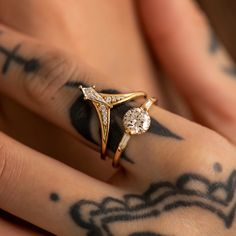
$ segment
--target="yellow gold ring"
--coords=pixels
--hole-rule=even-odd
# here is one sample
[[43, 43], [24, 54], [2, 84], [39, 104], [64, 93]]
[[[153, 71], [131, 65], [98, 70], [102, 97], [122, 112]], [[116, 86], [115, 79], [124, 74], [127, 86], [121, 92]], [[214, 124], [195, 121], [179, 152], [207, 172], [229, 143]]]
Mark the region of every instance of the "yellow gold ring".
[[90, 100], [95, 108], [98, 115], [99, 120], [101, 128], [101, 155], [102, 159], [105, 159], [109, 132], [110, 124], [110, 111], [113, 107], [114, 106], [134, 99], [140, 97], [146, 97], [146, 94], [143, 92], [136, 92], [124, 94], [113, 94], [99, 93], [95, 90], [95, 86], [91, 87], [85, 87], [81, 86], [78, 88], [80, 88], [84, 96], [85, 101], [86, 100]]
[[157, 100], [154, 98], [150, 98], [146, 100], [146, 101], [141, 107], [137, 108], [133, 108], [127, 111], [123, 118], [123, 125], [125, 129], [125, 132], [119, 144], [114, 156], [112, 164], [115, 168], [119, 166], [119, 164], [121, 156], [125, 149], [132, 135], [142, 134], [146, 132], [149, 128], [151, 123], [151, 119], [148, 112], [151, 107]]

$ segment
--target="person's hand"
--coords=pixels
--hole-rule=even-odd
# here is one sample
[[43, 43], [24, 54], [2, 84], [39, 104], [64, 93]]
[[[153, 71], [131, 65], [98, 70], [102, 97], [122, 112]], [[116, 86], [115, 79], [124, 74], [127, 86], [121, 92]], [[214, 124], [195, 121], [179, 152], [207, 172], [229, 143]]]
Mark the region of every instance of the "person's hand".
[[[48, 45], [55, 47], [74, 54], [101, 73], [104, 77], [121, 84], [127, 91], [134, 90], [143, 90], [151, 94], [160, 96], [160, 92], [157, 91], [156, 83], [146, 48], [140, 34], [138, 22], [136, 20], [136, 14], [134, 6], [130, 1], [116, 1], [118, 2], [104, 1], [62, 1], [52, 0], [44, 1], [22, 0], [20, 4], [18, 0], [0, 0], [0, 22], [5, 25]], [[94, 166], [94, 160], [99, 159], [99, 154], [86, 147], [69, 135], [27, 110], [12, 101], [1, 95], [1, 106], [0, 129], [16, 139], [37, 150], [60, 160], [90, 175], [100, 179], [109, 179], [112, 174], [110, 170], [110, 166], [101, 161]], [[14, 48], [14, 44], [2, 45], [7, 46], [10, 52]], [[24, 45], [22, 45], [17, 54], [24, 50]], [[86, 152], [87, 158], [82, 158]], [[4, 56], [0, 52], [0, 57]], [[11, 63], [10, 69], [14, 64]], [[0, 42], [3, 38], [1, 35]], [[0, 73], [0, 80], [2, 76]]]
[[[230, 143], [221, 136], [210, 130], [172, 114], [157, 107], [153, 107], [150, 112], [152, 117], [152, 124], [149, 131], [145, 134], [132, 137], [121, 162], [122, 168], [106, 183], [95, 179], [84, 174], [23, 145], [0, 133], [0, 140], [1, 145], [0, 154], [0, 208], [16, 216], [57, 235], [127, 235], [131, 236], [150, 235], [234, 235], [236, 229], [235, 222], [235, 215], [236, 167], [234, 142]], [[78, 90], [78, 83], [89, 86], [96, 83], [98, 90], [117, 90], [123, 92], [120, 83], [116, 81], [106, 80], [76, 57], [43, 45], [5, 27], [1, 26], [1, 37], [2, 51], [6, 51], [11, 46], [21, 43], [22, 46], [16, 57], [11, 57], [9, 62], [3, 55], [0, 60], [3, 75], [1, 82], [0, 91], [72, 134], [80, 140], [95, 141], [99, 140], [98, 126], [96, 122], [96, 115]], [[121, 119], [126, 111], [133, 104], [129, 103], [112, 109], [111, 136], [109, 140], [109, 149], [114, 151], [123, 134]]]
[[[124, 86], [131, 89], [142, 89], [150, 93], [157, 90], [156, 82], [152, 79], [154, 74], [150, 65], [145, 46], [139, 33], [135, 10], [130, 1], [118, 1], [115, 5], [105, 1], [101, 2], [74, 1], [60, 2], [51, 0], [49, 1], [39, 1], [24, 0], [20, 2], [13, 0], [6, 1], [2, 0], [0, 3], [0, 22], [5, 25], [9, 26], [17, 31], [27, 35], [47, 44], [64, 50], [79, 55], [79, 57], [98, 70], [106, 77], [119, 82]], [[102, 179], [108, 179], [114, 174], [109, 164], [99, 161], [97, 153], [76, 140], [71, 136], [66, 134], [62, 129], [56, 127], [37, 116], [7, 97], [1, 94], [0, 119], [0, 129], [14, 138], [39, 151], [45, 153], [66, 163], [92, 176]], [[11, 235], [20, 234], [19, 231], [25, 234], [31, 233], [33, 231], [16, 230], [19, 226], [8, 222], [12, 218], [7, 216], [8, 224], [5, 215], [3, 216], [2, 221], [0, 234]], [[0, 45], [9, 51], [9, 55], [16, 44]], [[8, 57], [1, 51], [1, 56], [4, 60]], [[12, 60], [9, 67], [13, 67], [16, 61]], [[23, 44], [16, 55], [20, 54]], [[1, 73], [0, 78], [5, 78]], [[0, 37], [0, 42], [4, 38]]]
[[[142, 1], [139, 2], [139, 11], [144, 27], [156, 56], [162, 66], [169, 81], [176, 86], [178, 92], [184, 99], [188, 105], [188, 109], [193, 115], [194, 120], [203, 124], [222, 134], [236, 144], [236, 111], [235, 107], [236, 99], [236, 69], [231, 59], [217, 40], [204, 14], [192, 0], [171, 0], [167, 1], [163, 0], [152, 0]], [[172, 92], [168, 92], [173, 99], [172, 106], [176, 113], [182, 114], [176, 105]]]
[[[150, 130], [157, 135], [168, 136], [173, 140], [179, 140], [178, 137], [184, 136], [184, 141], [178, 141], [178, 144], [181, 143], [181, 145], [177, 147], [175, 145], [170, 147], [168, 146], [169, 141], [166, 142], [166, 139], [163, 139], [163, 142], [161, 137], [161, 142], [157, 143], [161, 145], [160, 147], [156, 145], [157, 136], [153, 140], [154, 148], [148, 151], [153, 154], [140, 152], [140, 150], [137, 150], [137, 146], [135, 146], [136, 151], [139, 151], [139, 155], [136, 152], [133, 153], [130, 145], [128, 151], [129, 155], [136, 164], [132, 165], [123, 163], [123, 165], [127, 171], [127, 176], [119, 173], [114, 180], [111, 180], [111, 183], [121, 186], [119, 189], [113, 188], [109, 194], [105, 194], [107, 192], [102, 188], [100, 189], [103, 194], [94, 196], [94, 198], [88, 197], [86, 198], [75, 191], [68, 191], [68, 198], [70, 198], [70, 195], [76, 196], [72, 200], [79, 200], [84, 198], [89, 200], [94, 200], [99, 203], [94, 205], [101, 206], [100, 200], [108, 195], [119, 199], [122, 202], [124, 193], [137, 193], [139, 196], [143, 196], [143, 191], [149, 187], [142, 183], [147, 183], [149, 181], [145, 180], [148, 176], [144, 177], [141, 171], [145, 171], [150, 174], [149, 184], [154, 181], [157, 182], [164, 180], [164, 181], [171, 182], [167, 183], [167, 187], [172, 185], [170, 183], [174, 184], [174, 187], [177, 187], [177, 190], [179, 190], [178, 194], [175, 195], [179, 196], [179, 192], [182, 197], [182, 190], [186, 190], [191, 193], [193, 198], [190, 200], [181, 203], [178, 209], [179, 203], [176, 205], [178, 198], [176, 198], [171, 195], [171, 199], [174, 198], [173, 206], [176, 207], [176, 211], [173, 210], [174, 208], [169, 208], [172, 212], [178, 212], [170, 216], [177, 219], [174, 223], [181, 221], [185, 226], [190, 224], [196, 224], [194, 229], [196, 232], [194, 232], [197, 235], [210, 235], [217, 231], [219, 235], [232, 235], [233, 229], [234, 229], [233, 221], [234, 217], [232, 215], [226, 213], [233, 213], [233, 209], [230, 208], [231, 204], [234, 203], [234, 170], [235, 163], [231, 160], [230, 156], [233, 156], [235, 153], [234, 148], [227, 144], [224, 144], [225, 141], [218, 140], [216, 135], [212, 136], [209, 131], [204, 131], [204, 129], [197, 127], [194, 128], [194, 125], [188, 126], [185, 121], [183, 126], [185, 130], [185, 126], [187, 130], [187, 134], [185, 138], [184, 133], [182, 133], [182, 127], [178, 122], [175, 121], [181, 118], [165, 116], [162, 118], [158, 116], [154, 118], [163, 124], [164, 124], [164, 127], [155, 122], [155, 127]], [[5, 79], [2, 81], [3, 87], [1, 88], [3, 92], [21, 102], [21, 103], [54, 122], [54, 118], [61, 117], [58, 125], [62, 126], [70, 132], [75, 133], [69, 124], [70, 120], [65, 119], [65, 122], [63, 122], [65, 115], [64, 111], [70, 107], [72, 100], [75, 101], [78, 95], [77, 90], [72, 92], [67, 90], [61, 89], [54, 101], [49, 101], [48, 97], [51, 97], [50, 91], [56, 91], [57, 81], [61, 81], [62, 77], [58, 68], [52, 71], [54, 76], [47, 77], [52, 79], [55, 78], [55, 72], [60, 74], [56, 83], [52, 85], [52, 90], [49, 90], [49, 93], [47, 97], [47, 93], [43, 93], [45, 96], [37, 96], [38, 93], [41, 94], [41, 91], [47, 91], [44, 89], [47, 85], [48, 80], [46, 80], [45, 76], [42, 76], [41, 72], [49, 72], [50, 63], [44, 63], [43, 68], [40, 68], [40, 73], [24, 73], [28, 71], [25, 71], [24, 63], [20, 65], [16, 63], [10, 68], [14, 70], [9, 70], [6, 76], [3, 77]], [[76, 58], [68, 58], [60, 53], [58, 55], [57, 52], [50, 52], [51, 51], [45, 48], [44, 46], [42, 51], [40, 48], [35, 49], [35, 46], [32, 41], [25, 40], [24, 37], [21, 38], [19, 35], [12, 33], [6, 29], [3, 30], [4, 33], [4, 38], [2, 37], [4, 46], [6, 48], [19, 43], [22, 40], [24, 42], [23, 45], [26, 45], [25, 51], [24, 50], [20, 52], [25, 54], [20, 54], [21, 57], [27, 58], [29, 60], [38, 56], [43, 62], [48, 61], [47, 58], [51, 58], [50, 55], [55, 54], [59, 56], [55, 58], [64, 58], [66, 63], [68, 70], [64, 69], [65, 67], [62, 68], [62, 71], [66, 73], [73, 70], [71, 66], [77, 60]], [[38, 220], [40, 214], [34, 211], [36, 209], [32, 207], [31, 210], [34, 211], [35, 215], [33, 213], [31, 217], [29, 215], [31, 215], [30, 211], [27, 210], [28, 213], [26, 213], [22, 216], [20, 211], [17, 210], [17, 204], [12, 199], [14, 198], [17, 201], [20, 200], [19, 192], [23, 191], [23, 194], [30, 195], [31, 191], [35, 192], [34, 189], [20, 189], [21, 185], [18, 184], [18, 189], [14, 188], [15, 192], [12, 195], [12, 198], [8, 198], [6, 189], [3, 181], [3, 191], [1, 191], [2, 195], [6, 193], [6, 195], [3, 196], [2, 205], [6, 205], [4, 207], [1, 206], [4, 209], [25, 219], [50, 230], [51, 228], [44, 226], [43, 223], [37, 223], [37, 220], [34, 220], [33, 214]], [[151, 229], [152, 222], [155, 222], [153, 227], [158, 227], [158, 222], [163, 216], [157, 214], [157, 218], [146, 218], [146, 221], [143, 221], [143, 224], [138, 224], [144, 231], [136, 231], [136, 235], [145, 235], [145, 232], [154, 235], [162, 231], [164, 234], [170, 232], [168, 231], [169, 227]], [[17, 149], [17, 145], [9, 146], [5, 144], [4, 139], [8, 143], [8, 138], [5, 139], [3, 135], [2, 143], [4, 143], [6, 148], [4, 148], [2, 156], [10, 157], [15, 156], [19, 160], [19, 153], [27, 154], [21, 148]], [[2, 166], [9, 166], [9, 169], [3, 168], [4, 170], [2, 176], [6, 178], [2, 178], [4, 180], [5, 179], [8, 184], [15, 177], [8, 177], [9, 175], [14, 176], [14, 173], [17, 175], [17, 172], [14, 172], [18, 167], [13, 166], [9, 163], [9, 158], [6, 159], [8, 161], [4, 164], [4, 158], [0, 160], [3, 160]], [[198, 216], [203, 214], [204, 219], [207, 218], [208, 224], [205, 224], [201, 221], [196, 221], [189, 217], [188, 212], [186, 214], [181, 207], [186, 207], [189, 209], [192, 216], [196, 214]], [[98, 233], [99, 227], [97, 228], [94, 225], [86, 224], [89, 222], [83, 219], [82, 224], [84, 225], [82, 226], [79, 224], [83, 229], [86, 228], [86, 233], [90, 230], [95, 230], [95, 235], [99, 235]], [[116, 83], [113, 86], [112, 83], [103, 84], [102, 79], [101, 79], [100, 89], [119, 89], [121, 86], [120, 84]], [[65, 226], [65, 231], [62, 230], [59, 232], [60, 226], [58, 231], [51, 230], [59, 235], [71, 235], [70, 231], [73, 231], [73, 234], [77, 234], [78, 231], [74, 228], [71, 230]], [[142, 140], [142, 144], [148, 147], [153, 143], [148, 139], [143, 137], [147, 137], [147, 135], [138, 137], [135, 137], [135, 140], [139, 139]], [[214, 204], [209, 203], [208, 199], [212, 199], [215, 200], [215, 196], [222, 200], [225, 194], [225, 199], [227, 198], [227, 203], [214, 202]], [[114, 138], [118, 141], [121, 135], [122, 134], [118, 132], [117, 127], [114, 129], [116, 132], [112, 132], [115, 133]], [[144, 156], [148, 159], [142, 162], [146, 164], [135, 165], [138, 164], [136, 157], [141, 159]], [[90, 82], [97, 84], [97, 78], [100, 76], [89, 76]], [[225, 225], [225, 228], [224, 227], [216, 229], [215, 225], [220, 227], [220, 224], [217, 224], [219, 219], [223, 219], [223, 226]], [[118, 119], [122, 117], [123, 109], [114, 113], [114, 117], [120, 116]], [[196, 196], [199, 192], [201, 195], [206, 197], [206, 203], [205, 203], [205, 197], [196, 202], [195, 199], [200, 196]], [[189, 235], [188, 229], [181, 227], [183, 232], [181, 235]], [[134, 228], [137, 225], [137, 221], [131, 217], [131, 220], [134, 224], [128, 224]], [[123, 235], [121, 231], [117, 231], [112, 228], [111, 230], [116, 235]], [[216, 173], [222, 171], [222, 166], [223, 166], [223, 172], [221, 174], [216, 174], [214, 172], [210, 172], [211, 169], [210, 166], [212, 166]], [[165, 128], [165, 126], [174, 131], [176, 124], [178, 128], [176, 132], [170, 132]], [[190, 189], [181, 183], [181, 180], [191, 180], [183, 183], [190, 185]], [[129, 180], [132, 179], [131, 177], [137, 177], [133, 183], [129, 183]], [[14, 149], [17, 153], [16, 155], [10, 155], [9, 151], [13, 151], [15, 153]], [[17, 166], [25, 166], [23, 161], [22, 165], [16, 161], [15, 163]], [[6, 204], [5, 197], [8, 198], [8, 202], [13, 203], [13, 205]], [[45, 57], [44, 50], [49, 53], [49, 57]], [[168, 226], [169, 221], [164, 220], [164, 226], [167, 225]], [[176, 234], [175, 230], [180, 231], [180, 229], [173, 227], [174, 234]], [[27, 180], [30, 180], [28, 177], [29, 172], [25, 171]], [[208, 190], [209, 189], [210, 196], [209, 194], [207, 196], [206, 191], [204, 191], [204, 188]], [[6, 57], [2, 58], [2, 65], [4, 65]], [[85, 69], [85, 75], [88, 72], [89, 75], [91, 70]], [[23, 99], [30, 94], [31, 101], [29, 99]], [[54, 194], [51, 196], [54, 201], [57, 195]], [[26, 206], [22, 200], [22, 204], [20, 204], [21, 210], [23, 206]], [[75, 66], [76, 69], [81, 67], [81, 62], [78, 63], [79, 66]], [[85, 211], [90, 213], [85, 203]], [[219, 74], [217, 74], [217, 77], [223, 76], [219, 70]], [[219, 216], [219, 219], [216, 217], [216, 214], [210, 214], [216, 212]], [[224, 160], [220, 163], [220, 160], [223, 155]], [[229, 206], [229, 210], [221, 206]], [[35, 102], [45, 106], [35, 105]], [[220, 145], [214, 150], [214, 145]], [[213, 221], [209, 220], [208, 216], [213, 218]], [[180, 160], [181, 164], [176, 164], [176, 162]], [[40, 173], [45, 171], [39, 168]], [[184, 175], [186, 172], [191, 172], [190, 174]], [[37, 180], [37, 173], [35, 172], [35, 178]], [[11, 185], [9, 184], [9, 189], [11, 193]], [[209, 139], [211, 139], [212, 144], [209, 144]], [[136, 189], [139, 184], [140, 190]], [[64, 78], [66, 82], [67, 73]], [[33, 80], [34, 78], [40, 78], [38, 80]], [[93, 120], [95, 120], [95, 115], [93, 114]], [[173, 160], [171, 158], [175, 157], [176, 154], [177, 157]], [[55, 60], [48, 60], [53, 63]], [[147, 223], [147, 227], [144, 226], [145, 222]], [[220, 205], [221, 208], [214, 207]], [[67, 207], [62, 207], [62, 211]], [[65, 212], [65, 222], [66, 222], [66, 212]], [[168, 213], [168, 218], [172, 213]], [[201, 227], [196, 227], [198, 223]], [[52, 120], [51, 115], [55, 116]], [[76, 110], [79, 106], [76, 104]], [[45, 173], [45, 179], [48, 173]], [[211, 185], [212, 182], [218, 182]], [[95, 199], [101, 196], [101, 199]], [[167, 160], [162, 161], [165, 157]], [[56, 172], [54, 177], [57, 178]], [[147, 143], [143, 142], [143, 138]], [[207, 146], [203, 147], [203, 143]], [[169, 125], [169, 120], [172, 125]], [[73, 184], [76, 181], [73, 179]], [[131, 199], [133, 204], [134, 199]], [[46, 208], [41, 208], [42, 211]], [[220, 231], [230, 228], [225, 231]], [[208, 229], [211, 232], [208, 234]], [[64, 98], [66, 101], [62, 102]], [[85, 135], [79, 131], [80, 134]], [[64, 181], [67, 183], [71, 181]], [[25, 91], [28, 92], [24, 95]], [[58, 179], [61, 184], [60, 178]], [[198, 209], [195, 210], [194, 206]], [[84, 124], [84, 123], [78, 123], [78, 124]], [[96, 126], [93, 127], [96, 130]], [[208, 140], [204, 143], [204, 140]], [[160, 164], [157, 167], [156, 164]], [[155, 171], [151, 170], [155, 168]], [[169, 199], [163, 199], [169, 201]], [[45, 205], [47, 209], [48, 205]], [[159, 207], [160, 205], [154, 205]], [[205, 209], [204, 214], [202, 212]], [[213, 222], [215, 219], [217, 222]], [[48, 213], [45, 212], [46, 216]], [[32, 93], [32, 88], [34, 89]], [[94, 130], [92, 129], [94, 135]], [[231, 149], [233, 149], [231, 154]], [[194, 181], [199, 179], [199, 181]], [[64, 189], [64, 184], [63, 184], [63, 189]], [[72, 190], [74, 189], [70, 186]], [[39, 199], [41, 195], [39, 194]], [[135, 235], [134, 233], [129, 233]], [[98, 137], [95, 137], [98, 140]], [[157, 147], [159, 150], [156, 150]], [[50, 168], [47, 169], [50, 171]], [[181, 176], [184, 175], [181, 179]], [[124, 185], [127, 182], [127, 185]], [[164, 211], [165, 214], [167, 211]]]

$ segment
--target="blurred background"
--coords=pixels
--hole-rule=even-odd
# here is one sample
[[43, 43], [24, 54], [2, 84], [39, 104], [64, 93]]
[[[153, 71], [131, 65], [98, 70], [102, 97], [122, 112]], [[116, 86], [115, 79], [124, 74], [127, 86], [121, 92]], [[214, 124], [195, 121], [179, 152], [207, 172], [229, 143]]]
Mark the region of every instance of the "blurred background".
[[197, 0], [201, 6], [208, 16], [215, 31], [217, 35], [221, 40], [230, 53], [236, 62], [236, 1], [234, 0]]

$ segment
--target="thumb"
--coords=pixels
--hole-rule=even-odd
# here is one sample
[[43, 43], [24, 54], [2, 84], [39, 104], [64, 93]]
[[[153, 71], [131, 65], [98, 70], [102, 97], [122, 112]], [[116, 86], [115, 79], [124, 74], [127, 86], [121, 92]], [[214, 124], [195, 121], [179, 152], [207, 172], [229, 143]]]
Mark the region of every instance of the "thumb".
[[190, 106], [195, 116], [204, 124], [219, 132], [232, 141], [236, 143], [236, 138], [234, 134], [236, 131], [236, 111], [234, 108], [236, 100], [236, 82], [232, 79], [236, 77], [236, 71], [234, 66], [223, 47], [220, 46], [212, 32], [206, 19], [196, 4], [190, 0], [173, 0], [169, 1], [163, 0], [149, 0], [145, 1], [139, 1], [139, 8], [142, 19], [149, 38], [156, 55], [168, 76], [186, 99]]

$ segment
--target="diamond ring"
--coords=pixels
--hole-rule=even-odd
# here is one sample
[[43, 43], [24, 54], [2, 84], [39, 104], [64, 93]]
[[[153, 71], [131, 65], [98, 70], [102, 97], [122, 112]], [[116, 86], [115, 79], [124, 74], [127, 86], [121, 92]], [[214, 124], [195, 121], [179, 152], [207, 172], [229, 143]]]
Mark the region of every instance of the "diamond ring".
[[110, 124], [110, 111], [113, 107], [114, 106], [134, 99], [140, 97], [146, 97], [146, 94], [143, 92], [136, 92], [124, 94], [113, 94], [99, 93], [95, 90], [95, 86], [91, 87], [85, 87], [81, 86], [78, 88], [80, 88], [84, 96], [85, 101], [86, 100], [90, 100], [95, 108], [100, 122], [101, 130], [101, 155], [102, 159], [105, 159], [106, 155], [106, 151], [109, 132]]
[[132, 135], [136, 135], [145, 133], [149, 128], [151, 123], [151, 119], [149, 114], [148, 111], [151, 107], [157, 100], [154, 98], [150, 98], [146, 100], [146, 101], [141, 107], [137, 108], [133, 108], [127, 111], [123, 118], [123, 124], [125, 131], [125, 132], [119, 144], [114, 156], [112, 165], [114, 166], [112, 167], [118, 167], [121, 156], [125, 149]]

